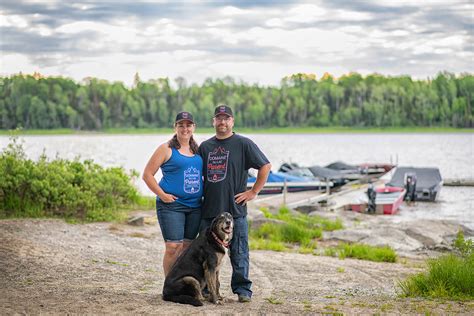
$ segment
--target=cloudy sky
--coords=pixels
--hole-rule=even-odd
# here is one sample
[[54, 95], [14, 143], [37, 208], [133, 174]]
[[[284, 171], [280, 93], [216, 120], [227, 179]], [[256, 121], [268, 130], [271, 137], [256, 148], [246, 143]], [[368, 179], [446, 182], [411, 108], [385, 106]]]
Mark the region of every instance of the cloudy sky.
[[73, 78], [78, 81], [89, 76], [131, 84], [134, 74], [138, 72], [142, 80], [164, 77], [174, 78], [183, 77], [190, 83], [202, 83], [205, 78], [231, 76], [249, 83], [258, 83], [262, 85], [278, 85], [282, 77], [298, 72], [315, 73], [319, 79], [326, 71], [337, 76], [353, 71], [365, 74], [376, 72], [387, 75], [407, 74], [422, 79], [435, 76], [440, 69], [456, 73], [474, 72], [473, 0], [428, 1], [412, 0], [343, 1], [339, 0], [316, 1], [199, 1], [195, 0], [177, 1], [132, 1], [2, 0], [0, 6], [0, 75], [8, 75], [19, 72], [30, 73], [37, 71], [46, 75], [59, 75]]

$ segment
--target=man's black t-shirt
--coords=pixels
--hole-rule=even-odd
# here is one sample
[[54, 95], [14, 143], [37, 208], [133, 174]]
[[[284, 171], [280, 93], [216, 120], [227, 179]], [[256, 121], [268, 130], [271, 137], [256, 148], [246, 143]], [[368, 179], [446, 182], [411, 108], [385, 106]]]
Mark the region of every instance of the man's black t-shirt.
[[202, 218], [212, 218], [223, 212], [229, 212], [235, 217], [247, 216], [247, 210], [246, 205], [236, 204], [234, 195], [246, 191], [249, 168], [259, 169], [269, 162], [266, 157], [253, 141], [247, 138], [234, 133], [231, 137], [221, 140], [217, 139], [215, 136], [203, 142], [198, 149], [203, 161], [204, 191], [204, 201], [202, 205]]

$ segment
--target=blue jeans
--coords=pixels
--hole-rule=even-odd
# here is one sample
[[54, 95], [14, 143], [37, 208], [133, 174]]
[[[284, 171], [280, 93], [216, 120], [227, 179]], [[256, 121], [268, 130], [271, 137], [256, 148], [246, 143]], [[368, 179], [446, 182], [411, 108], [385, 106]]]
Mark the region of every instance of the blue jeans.
[[[230, 257], [233, 271], [232, 272], [231, 287], [234, 294], [243, 295], [250, 297], [252, 296], [252, 292], [251, 287], [252, 283], [249, 278], [249, 258], [248, 235], [248, 225], [246, 216], [242, 217], [234, 218], [234, 223], [233, 238], [230, 244]], [[201, 224], [200, 231], [201, 231], [210, 226], [212, 221], [212, 217], [211, 219], [201, 219]]]
[[190, 208], [177, 202], [167, 203], [157, 200], [156, 203], [156, 207], [158, 220], [165, 242], [181, 242], [184, 240], [190, 241], [196, 238], [199, 228], [201, 216], [201, 212], [200, 208]]

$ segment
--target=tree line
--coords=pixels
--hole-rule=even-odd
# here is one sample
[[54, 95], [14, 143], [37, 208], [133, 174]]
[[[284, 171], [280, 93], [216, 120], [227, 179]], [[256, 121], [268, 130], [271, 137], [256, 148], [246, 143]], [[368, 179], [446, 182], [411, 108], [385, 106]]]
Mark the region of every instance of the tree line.
[[0, 129], [14, 129], [20, 127], [27, 129], [44, 129], [67, 128], [79, 130], [99, 130], [107, 128], [143, 128], [170, 127], [177, 112], [183, 110], [191, 112], [199, 126], [211, 126], [211, 118], [216, 104], [225, 103], [233, 107], [237, 126], [255, 128], [278, 127], [315, 127], [338, 126], [361, 127], [399, 127], [414, 126], [437, 127], [474, 127], [474, 75], [465, 73], [458, 75], [441, 71], [433, 79], [415, 80], [408, 76], [395, 77], [372, 74], [365, 77], [357, 73], [350, 73], [339, 78], [326, 73], [319, 81], [315, 75], [299, 73], [283, 78], [279, 87], [252, 85], [227, 77], [219, 79], [207, 79], [200, 85], [196, 84], [188, 85], [184, 78], [177, 78], [173, 82], [166, 78], [155, 79], [143, 82], [136, 73], [133, 87], [129, 88], [120, 82], [110, 82], [94, 78], [87, 78], [79, 83], [64, 77], [44, 77], [37, 73], [30, 75], [21, 74], [0, 78]]

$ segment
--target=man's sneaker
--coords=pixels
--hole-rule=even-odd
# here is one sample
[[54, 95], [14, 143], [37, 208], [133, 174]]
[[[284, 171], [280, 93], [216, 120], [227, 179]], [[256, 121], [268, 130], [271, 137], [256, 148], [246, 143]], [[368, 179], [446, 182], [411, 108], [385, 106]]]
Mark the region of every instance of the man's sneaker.
[[247, 303], [251, 302], [251, 297], [244, 295], [238, 295], [238, 301], [242, 303]]

